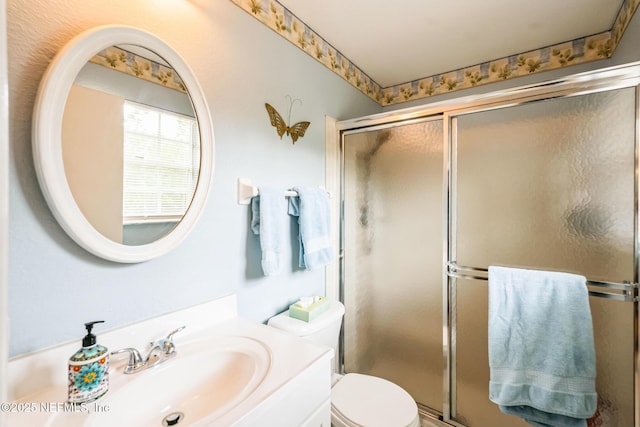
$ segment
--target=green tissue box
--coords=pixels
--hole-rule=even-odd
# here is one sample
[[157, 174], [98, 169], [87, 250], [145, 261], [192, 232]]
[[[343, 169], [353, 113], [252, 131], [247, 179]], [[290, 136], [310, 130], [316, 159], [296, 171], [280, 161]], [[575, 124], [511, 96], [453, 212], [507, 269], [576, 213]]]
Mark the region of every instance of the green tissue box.
[[326, 297], [316, 297], [318, 300], [305, 307], [298, 302], [289, 306], [289, 316], [306, 322], [310, 322], [317, 318], [321, 314], [327, 310], [329, 306], [329, 302]]

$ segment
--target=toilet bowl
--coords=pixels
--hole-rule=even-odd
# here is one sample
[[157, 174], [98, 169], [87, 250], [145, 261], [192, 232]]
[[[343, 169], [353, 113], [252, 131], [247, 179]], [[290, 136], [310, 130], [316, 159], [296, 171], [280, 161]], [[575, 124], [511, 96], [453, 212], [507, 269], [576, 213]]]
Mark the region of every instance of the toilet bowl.
[[419, 427], [420, 423], [416, 403], [406, 391], [392, 382], [374, 376], [351, 373], [346, 375], [333, 386], [331, 392], [331, 418], [333, 427], [354, 427], [358, 426], [375, 427], [390, 427], [394, 426], [401, 427]]
[[[420, 423], [417, 406], [412, 397], [403, 389], [390, 381], [377, 377], [355, 373], [349, 373], [345, 375], [334, 374], [332, 379], [331, 402], [331, 422], [333, 427], [420, 427]], [[331, 301], [328, 310], [309, 323], [289, 317], [288, 310], [269, 319], [268, 326], [283, 330], [311, 341], [337, 349], [339, 334], [344, 313], [344, 307], [339, 301]]]

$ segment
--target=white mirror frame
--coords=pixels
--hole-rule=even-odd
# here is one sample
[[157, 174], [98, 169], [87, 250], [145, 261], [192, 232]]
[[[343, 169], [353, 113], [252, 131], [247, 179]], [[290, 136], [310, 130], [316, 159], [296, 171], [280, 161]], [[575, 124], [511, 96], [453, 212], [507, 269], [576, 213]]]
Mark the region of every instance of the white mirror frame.
[[[154, 35], [133, 27], [108, 25], [97, 27], [84, 32], [73, 38], [56, 56], [47, 69], [40, 84], [33, 114], [32, 138], [35, 167], [39, 183], [46, 200], [56, 219], [69, 236], [82, 247], [97, 256], [114, 262], [131, 263], [146, 261], [162, 255], [172, 250], [186, 238], [200, 217], [206, 203], [213, 175], [214, 147], [213, 130], [209, 111], [204, 94], [194, 74], [184, 60], [168, 45]], [[192, 101], [200, 133], [201, 149], [201, 162], [197, 186], [190, 206], [182, 219], [170, 233], [160, 239], [145, 245], [129, 246], [115, 242], [105, 237], [95, 229], [85, 217], [76, 203], [67, 181], [64, 169], [61, 138], [64, 107], [72, 84], [83, 66], [98, 52], [108, 47], [121, 44], [137, 45], [153, 51], [169, 63], [182, 80]]]

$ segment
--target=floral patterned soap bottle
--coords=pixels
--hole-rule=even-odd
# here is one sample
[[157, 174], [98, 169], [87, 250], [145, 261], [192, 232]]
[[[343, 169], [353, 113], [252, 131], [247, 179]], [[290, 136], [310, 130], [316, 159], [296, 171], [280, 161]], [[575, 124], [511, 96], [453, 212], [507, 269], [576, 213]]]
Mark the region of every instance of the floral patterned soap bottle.
[[97, 399], [105, 394], [108, 390], [109, 353], [107, 348], [96, 343], [96, 336], [91, 333], [94, 323], [102, 323], [105, 321], [92, 321], [85, 324], [87, 335], [83, 338], [82, 347], [75, 354], [70, 357], [68, 367], [68, 402], [78, 404], [90, 402]]

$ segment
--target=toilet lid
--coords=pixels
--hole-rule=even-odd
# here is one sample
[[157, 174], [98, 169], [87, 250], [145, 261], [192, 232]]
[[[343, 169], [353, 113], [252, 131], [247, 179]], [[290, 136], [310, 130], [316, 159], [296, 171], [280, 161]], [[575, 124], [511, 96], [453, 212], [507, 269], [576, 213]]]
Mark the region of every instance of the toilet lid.
[[408, 426], [415, 420], [417, 413], [417, 406], [414, 400], [404, 389], [389, 381], [376, 377], [352, 373], [344, 376], [331, 390], [331, 402], [333, 410], [337, 411], [345, 418], [354, 424], [371, 427]]

